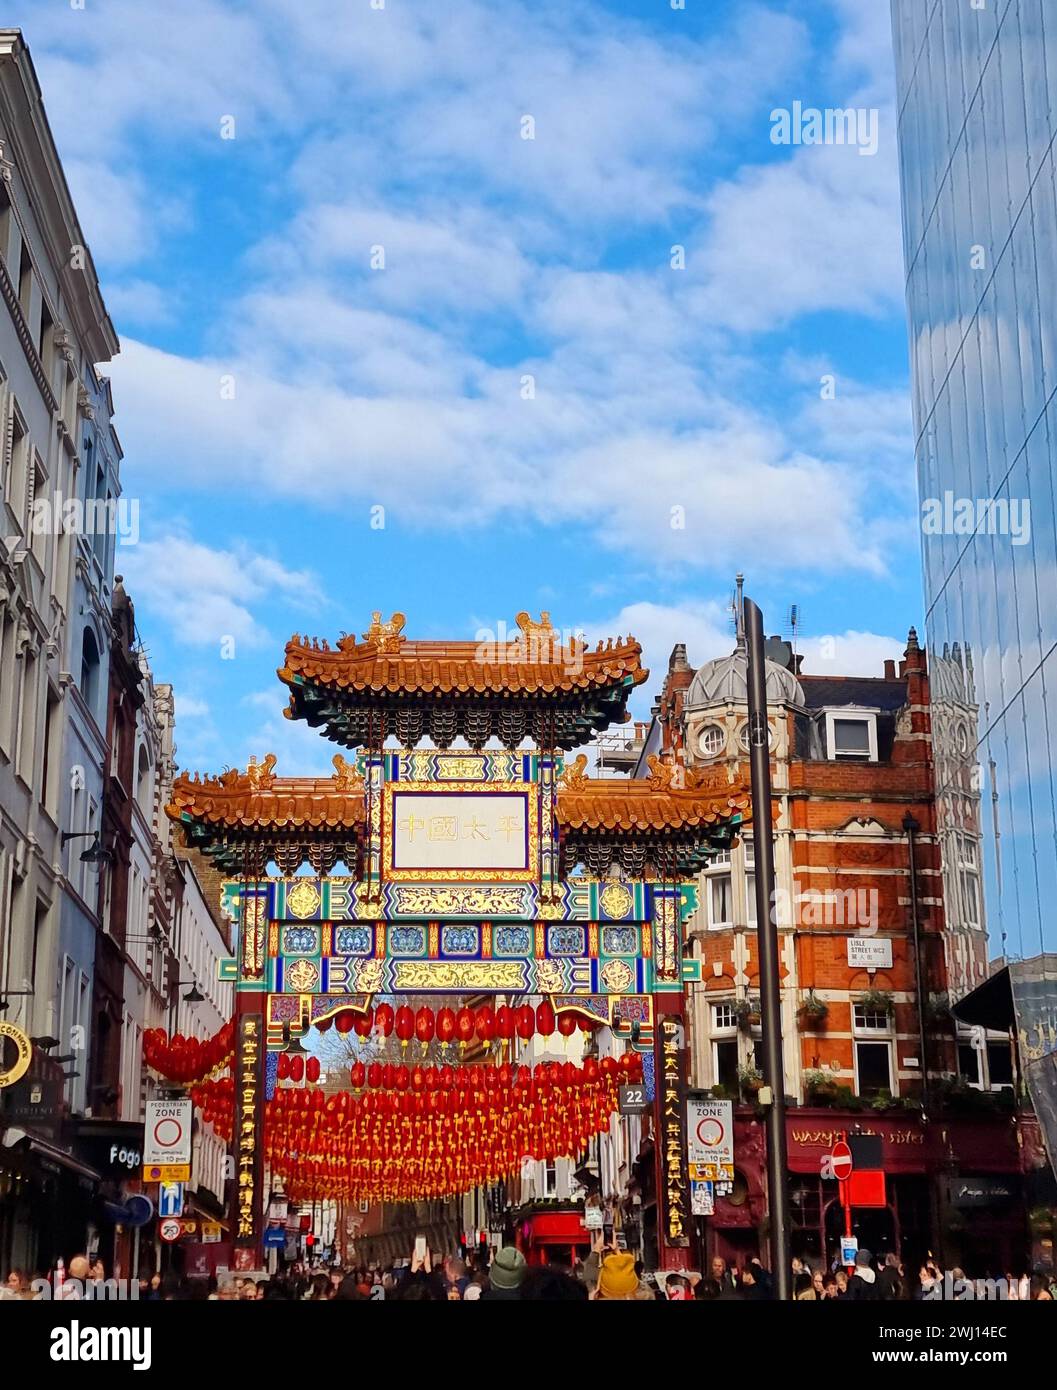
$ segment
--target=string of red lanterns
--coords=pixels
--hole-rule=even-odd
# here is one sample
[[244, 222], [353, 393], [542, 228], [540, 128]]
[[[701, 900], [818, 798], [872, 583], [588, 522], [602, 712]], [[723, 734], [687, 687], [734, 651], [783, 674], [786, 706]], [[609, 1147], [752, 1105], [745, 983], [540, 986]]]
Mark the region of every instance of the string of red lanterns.
[[371, 1090], [360, 1096], [346, 1092], [328, 1095], [320, 1090], [280, 1088], [265, 1110], [265, 1156], [294, 1200], [315, 1200], [341, 1197], [402, 1202], [452, 1194], [516, 1171], [525, 1156], [541, 1159], [579, 1156], [593, 1135], [604, 1130], [617, 1107], [620, 1082], [641, 1075], [641, 1058], [631, 1053], [632, 1061], [586, 1069], [567, 1064], [543, 1064], [533, 1069], [510, 1067], [510, 1088], [501, 1089], [503, 1068], [474, 1067], [457, 1070], [451, 1091], [436, 1089], [429, 1093]]
[[385, 1038], [395, 1036], [405, 1046], [415, 1039], [425, 1045], [435, 1040], [443, 1044], [459, 1043], [463, 1048], [475, 1040], [487, 1046], [497, 1039], [507, 1041], [516, 1037], [526, 1042], [536, 1035], [547, 1039], [556, 1032], [567, 1038], [578, 1029], [589, 1033], [600, 1023], [567, 1009], [557, 1013], [546, 999], [534, 1008], [527, 1004], [514, 1007], [505, 1004], [495, 1008], [485, 1003], [475, 1010], [466, 1005], [456, 1011], [447, 1006], [436, 1011], [425, 1005], [416, 1010], [405, 1004], [395, 1008], [386, 1002], [362, 1011], [348, 1009], [320, 1022], [317, 1027], [324, 1031], [333, 1025], [339, 1034], [354, 1033], [364, 1040], [376, 1033]]
[[229, 1065], [234, 1056], [234, 1023], [229, 1021], [208, 1039], [187, 1038], [177, 1032], [171, 1040], [163, 1029], [146, 1029], [143, 1035], [143, 1055], [145, 1063], [167, 1079], [183, 1084], [196, 1082]]
[[[449, 1065], [411, 1067], [375, 1061], [368, 1064], [358, 1061], [350, 1067], [350, 1080], [354, 1090], [425, 1091], [507, 1090], [516, 1085], [575, 1085], [595, 1082], [601, 1077], [619, 1076], [626, 1081], [641, 1079], [642, 1064], [639, 1054], [628, 1052], [620, 1058], [609, 1057], [599, 1060], [588, 1057], [580, 1068], [571, 1063], [544, 1062], [533, 1068], [506, 1062], [501, 1065], [486, 1065], [455, 1068]], [[279, 1064], [279, 1078], [284, 1080], [283, 1057]], [[305, 1071], [308, 1080], [318, 1079]]]
[[[364, 1086], [355, 1091], [326, 1092], [314, 1086], [280, 1086], [264, 1109], [264, 1146], [267, 1159], [294, 1201], [336, 1197], [402, 1202], [452, 1194], [515, 1172], [525, 1156], [542, 1159], [579, 1156], [592, 1136], [606, 1128], [617, 1106], [619, 1085], [642, 1080], [642, 1055], [630, 1051], [618, 1058], [587, 1058], [582, 1065], [544, 1061], [531, 1068], [514, 1064], [406, 1068], [373, 1063], [364, 1069]], [[224, 1077], [193, 1086], [192, 1097], [219, 1134], [231, 1139], [235, 1083]], [[307, 1072], [312, 1058], [280, 1053], [278, 1070]]]
[[231, 1142], [233, 1130], [234, 1096], [234, 1080], [230, 1076], [203, 1081], [191, 1086], [190, 1093], [194, 1106], [202, 1112], [203, 1121], [211, 1125], [216, 1133], [227, 1143]]

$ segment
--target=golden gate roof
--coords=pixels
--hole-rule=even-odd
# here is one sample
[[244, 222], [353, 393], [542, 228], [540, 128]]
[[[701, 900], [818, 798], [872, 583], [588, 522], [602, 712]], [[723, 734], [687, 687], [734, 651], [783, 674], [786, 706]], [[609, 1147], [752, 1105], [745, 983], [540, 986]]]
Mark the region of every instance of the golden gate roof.
[[677, 768], [651, 754], [648, 760], [652, 772], [647, 779], [588, 778], [585, 773], [587, 755], [580, 755], [565, 771], [559, 784], [557, 799], [557, 820], [568, 830], [618, 833], [692, 831], [715, 826], [724, 826], [739, 817], [748, 818], [751, 796], [744, 785], [729, 783], [724, 770]]
[[380, 743], [391, 734], [408, 748], [428, 736], [437, 747], [448, 748], [459, 735], [477, 749], [493, 737], [514, 748], [528, 735], [541, 747], [571, 748], [611, 725], [626, 722], [628, 697], [650, 674], [641, 664], [641, 645], [631, 637], [611, 639], [591, 649], [576, 636], [562, 636], [545, 611], [537, 623], [525, 611], [516, 615], [517, 631], [478, 641], [415, 641], [404, 636], [405, 616], [397, 612], [385, 623], [377, 611], [361, 641], [344, 634], [333, 648], [327, 641], [295, 635], [287, 645], [284, 664], [277, 674], [291, 689], [287, 718], [303, 718], [349, 748]]
[[171, 802], [164, 810], [173, 821], [233, 830], [274, 831], [311, 829], [349, 832], [360, 826], [366, 817], [362, 777], [339, 753], [334, 756], [335, 773], [329, 778], [280, 778], [273, 775], [276, 757], [269, 753], [260, 764], [252, 758], [245, 773], [234, 768], [217, 776], [182, 775], [174, 779]]
[[[329, 778], [282, 778], [274, 776], [275, 755], [270, 753], [259, 763], [253, 758], [244, 772], [233, 768], [217, 776], [182, 775], [175, 779], [166, 813], [174, 822], [222, 831], [271, 832], [314, 830], [355, 836], [363, 826], [366, 814], [363, 776], [339, 753], [334, 756], [335, 773]], [[563, 771], [556, 790], [555, 818], [560, 828], [572, 832], [597, 832], [633, 836], [637, 833], [693, 832], [748, 819], [750, 804], [749, 790], [741, 783], [730, 784], [723, 769], [682, 769], [651, 755], [648, 760], [651, 770], [648, 779], [603, 779], [586, 777], [587, 756], [582, 754]]]

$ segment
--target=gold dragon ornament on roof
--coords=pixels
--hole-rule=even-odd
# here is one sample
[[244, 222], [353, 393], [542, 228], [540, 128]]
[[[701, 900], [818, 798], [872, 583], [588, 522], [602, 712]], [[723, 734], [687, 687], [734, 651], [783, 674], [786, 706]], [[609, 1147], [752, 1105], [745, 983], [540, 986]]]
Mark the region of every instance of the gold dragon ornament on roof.
[[372, 614], [372, 621], [367, 631], [361, 635], [364, 642], [373, 644], [379, 652], [394, 653], [399, 651], [404, 639], [401, 634], [407, 620], [403, 613], [395, 612], [387, 622], [381, 622], [381, 611], [375, 610]]
[[362, 790], [364, 783], [364, 779], [355, 764], [347, 761], [340, 751], [333, 756], [332, 763], [335, 769], [333, 776], [338, 790], [351, 792]]

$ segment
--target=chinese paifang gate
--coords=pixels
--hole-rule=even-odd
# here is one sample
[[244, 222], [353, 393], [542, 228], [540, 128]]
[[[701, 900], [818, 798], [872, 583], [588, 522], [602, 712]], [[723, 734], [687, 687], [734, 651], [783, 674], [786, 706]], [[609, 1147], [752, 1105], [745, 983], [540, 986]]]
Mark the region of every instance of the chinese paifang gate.
[[[231, 1143], [237, 1177], [234, 1234], [244, 1253], [260, 1249], [263, 1192], [279, 1180], [291, 1199], [415, 1200], [464, 1192], [518, 1170], [524, 1158], [580, 1157], [592, 1136], [609, 1126], [621, 1081], [644, 1081], [661, 1162], [659, 1231], [668, 1246], [686, 1245], [690, 1225], [684, 1125], [684, 987], [700, 963], [682, 960], [683, 924], [695, 906], [695, 871], [748, 822], [749, 795], [726, 767], [690, 770], [650, 757], [647, 778], [588, 778], [586, 756], [566, 757], [611, 725], [628, 721], [628, 697], [649, 675], [630, 636], [588, 646], [520, 613], [511, 639], [490, 643], [410, 640], [400, 613], [383, 623], [377, 613], [362, 640], [291, 639], [278, 677], [290, 689], [286, 717], [305, 720], [339, 746], [330, 778], [277, 777], [273, 754], [217, 776], [179, 776], [167, 813], [225, 876], [224, 906], [237, 923], [236, 955], [221, 968], [236, 984], [235, 1018], [214, 1045], [192, 1053], [180, 1040], [150, 1037], [147, 1061], [184, 1082]], [[624, 1056], [526, 1067], [517, 1058], [530, 1036], [605, 1024], [627, 1046]], [[310, 1029], [332, 1027], [364, 1039], [364, 1054], [340, 1089], [297, 1049]]]

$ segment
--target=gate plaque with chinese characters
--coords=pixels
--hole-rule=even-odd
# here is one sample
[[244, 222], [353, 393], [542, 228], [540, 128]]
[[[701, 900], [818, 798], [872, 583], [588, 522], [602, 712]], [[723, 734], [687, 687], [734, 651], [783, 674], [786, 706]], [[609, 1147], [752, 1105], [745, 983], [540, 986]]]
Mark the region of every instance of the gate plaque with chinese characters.
[[479, 785], [439, 791], [431, 784], [415, 787], [397, 784], [389, 789], [389, 817], [383, 833], [386, 876], [395, 881], [420, 881], [442, 878], [481, 880], [501, 874], [504, 879], [527, 880], [538, 876], [537, 798], [524, 786], [498, 785], [484, 792]]

